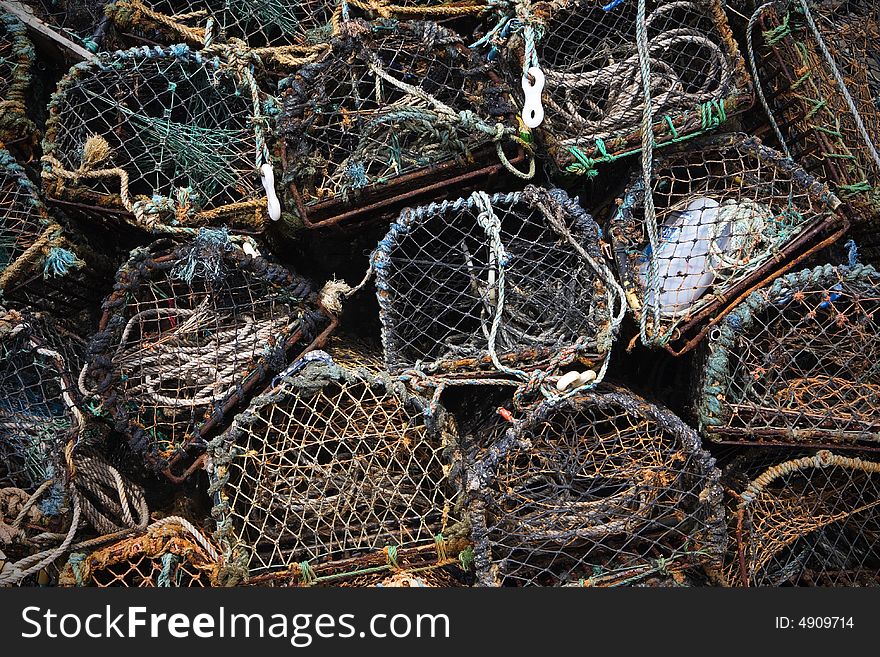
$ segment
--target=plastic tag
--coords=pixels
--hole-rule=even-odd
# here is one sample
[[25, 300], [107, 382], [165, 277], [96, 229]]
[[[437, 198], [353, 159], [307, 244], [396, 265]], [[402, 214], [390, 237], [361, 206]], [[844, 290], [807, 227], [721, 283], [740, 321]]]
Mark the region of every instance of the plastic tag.
[[[522, 119], [526, 126], [530, 128], [536, 128], [541, 124], [544, 118], [544, 111], [541, 101], [541, 97], [545, 82], [545, 76], [539, 67], [531, 67], [522, 79], [522, 86], [525, 96], [525, 100], [522, 112]], [[529, 75], [534, 79], [534, 84], [529, 83]]]
[[269, 216], [271, 220], [276, 221], [280, 219], [281, 215], [281, 207], [275, 191], [274, 180], [274, 172], [271, 164], [266, 163], [261, 166], [260, 170], [261, 180], [265, 190], [267, 198], [267, 207]]

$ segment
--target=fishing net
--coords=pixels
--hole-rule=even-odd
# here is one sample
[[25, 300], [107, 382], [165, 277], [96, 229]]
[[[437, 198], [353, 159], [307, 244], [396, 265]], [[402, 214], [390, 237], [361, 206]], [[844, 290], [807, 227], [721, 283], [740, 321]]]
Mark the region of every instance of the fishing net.
[[395, 373], [413, 368], [427, 374], [450, 378], [488, 371], [521, 374], [515, 367], [542, 367], [548, 370], [576, 359], [599, 370], [611, 347], [624, 308], [623, 294], [605, 264], [599, 248], [599, 230], [590, 216], [561, 190], [547, 190], [529, 185], [524, 191], [490, 196], [479, 191], [466, 198], [405, 210], [373, 254], [386, 363]]
[[663, 345], [670, 349], [683, 343], [682, 352], [691, 349], [743, 294], [787, 270], [808, 255], [836, 240], [847, 226], [836, 197], [828, 189], [782, 155], [750, 137], [735, 134], [718, 136], [668, 152], [656, 160], [651, 176], [658, 242], [652, 250], [644, 209], [644, 187], [639, 173], [619, 202], [610, 228], [618, 271], [632, 312], [645, 323], [642, 338], [647, 344]]
[[220, 567], [219, 556], [214, 546], [190, 523], [181, 518], [165, 518], [151, 525], [143, 535], [127, 538], [90, 553], [72, 553], [59, 579], [61, 586], [118, 587], [208, 587], [213, 585]]
[[283, 108], [277, 124], [286, 145], [284, 180], [300, 220], [307, 226], [337, 224], [391, 203], [437, 193], [445, 188], [499, 172], [504, 164], [515, 172], [506, 152], [518, 163], [525, 141], [520, 137], [506, 85], [451, 30], [430, 22], [363, 21], [354, 19], [341, 24], [339, 38], [333, 41], [331, 50], [317, 61], [306, 65], [281, 83]]
[[871, 266], [836, 267], [828, 265], [806, 270], [777, 279], [769, 288], [752, 294], [725, 318], [708, 342], [705, 367], [699, 373], [697, 412], [704, 435], [716, 440], [739, 442], [761, 441], [816, 444], [851, 443], [880, 440], [880, 348], [874, 316], [880, 302], [880, 275]]
[[601, 393], [587, 391], [563, 400], [545, 401], [480, 453], [469, 467], [469, 490], [480, 489], [468, 503], [478, 581], [483, 586], [561, 585], [583, 583], [595, 586], [633, 585], [649, 578], [672, 575], [684, 577], [720, 560], [726, 544], [722, 494], [713, 458], [701, 448], [697, 435], [672, 414], [620, 389]]
[[17, 487], [31, 492], [41, 484], [61, 472], [60, 453], [65, 442], [80, 429], [82, 416], [76, 405], [76, 380], [86, 346], [76, 337], [62, 330], [46, 317], [0, 309], [0, 487]]
[[164, 49], [147, 47], [101, 54], [90, 61], [73, 67], [52, 97], [44, 144], [43, 175], [47, 195], [73, 213], [120, 217], [150, 231], [197, 233], [195, 226], [226, 224], [238, 229], [261, 230], [269, 207], [277, 203], [265, 135], [272, 106], [265, 105], [254, 80], [248, 55], [221, 48], [202, 54], [179, 45]]
[[[868, 222], [863, 234], [867, 241], [877, 232], [873, 219], [880, 215], [880, 190], [876, 183], [880, 168], [877, 146], [880, 133], [880, 20], [875, 3], [859, 1], [810, 3], [807, 14], [800, 0], [769, 6], [754, 16], [759, 28], [755, 33], [757, 57], [755, 74], [760, 81], [773, 124], [780, 140], [806, 170], [829, 181], [842, 199], [858, 207]], [[880, 248], [876, 238], [870, 242], [875, 255]]]
[[24, 3], [35, 16], [47, 24], [50, 28], [93, 53], [103, 50], [108, 50], [116, 44], [111, 40], [105, 41], [108, 26], [105, 19], [105, 10], [108, 0], [24, 0]]
[[[382, 374], [341, 368], [318, 351], [289, 367], [268, 393], [253, 400], [225, 434], [212, 442], [210, 465], [217, 502], [213, 514], [218, 523], [217, 537], [229, 562], [237, 564], [252, 577], [275, 571], [291, 571], [298, 580], [311, 581], [313, 571], [340, 573], [332, 563], [357, 555], [370, 564], [369, 554], [384, 552], [393, 567], [398, 550], [431, 546], [462, 535], [459, 490], [447, 475], [457, 439], [441, 407], [432, 412], [426, 400], [409, 393], [403, 385]], [[449, 556], [445, 548], [437, 547], [438, 554]], [[362, 570], [355, 559], [350, 570]]]
[[28, 116], [28, 110], [25, 103], [31, 77], [31, 66], [35, 56], [33, 47], [27, 36], [24, 24], [17, 17], [0, 11], [0, 143], [9, 148], [13, 143], [27, 141], [35, 135], [36, 127]]
[[295, 587], [415, 587], [454, 588], [472, 585], [472, 547], [464, 540], [448, 540], [438, 535], [434, 544], [410, 548], [397, 548], [389, 545], [380, 550], [374, 550], [355, 557], [311, 565], [307, 562], [292, 564], [287, 570], [266, 573], [252, 577], [243, 583], [247, 586]]
[[[515, 3], [515, 11], [508, 13], [476, 43], [491, 47], [489, 58], [502, 51], [516, 89], [527, 88], [545, 112], [538, 132], [554, 164], [564, 172], [592, 177], [598, 174], [595, 166], [638, 151], [644, 102], [637, 39], [637, 2], [585, 0], [528, 1]], [[657, 146], [682, 140], [717, 127], [731, 115], [748, 109], [752, 103], [751, 84], [719, 0], [648, 0], [647, 5], [647, 53], [650, 64], [653, 129]], [[527, 123], [536, 104], [526, 100], [523, 113]]]
[[757, 459], [739, 470], [724, 473], [737, 494], [732, 497], [728, 520], [732, 540], [720, 582], [731, 586], [879, 586], [880, 580], [880, 463], [821, 450], [799, 458], [781, 457], [756, 469], [766, 459]]
[[166, 238], [133, 252], [130, 260], [119, 270], [113, 294], [105, 301], [105, 314], [89, 348], [88, 366], [79, 380], [84, 392], [101, 400], [96, 412], [109, 412], [134, 449], [158, 472], [182, 460], [186, 447], [203, 447], [202, 436], [223, 424], [234, 407], [245, 400], [267, 376], [284, 368], [295, 349], [304, 350], [328, 324], [328, 319], [316, 306], [316, 294], [309, 281], [231, 244], [225, 231], [204, 229], [198, 239], [178, 246]]

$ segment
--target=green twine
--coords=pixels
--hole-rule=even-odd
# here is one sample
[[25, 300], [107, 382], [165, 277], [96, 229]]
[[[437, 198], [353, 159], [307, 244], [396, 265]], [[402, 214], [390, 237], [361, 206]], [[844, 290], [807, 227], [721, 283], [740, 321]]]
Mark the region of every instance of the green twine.
[[393, 567], [398, 567], [398, 548], [392, 545], [388, 545], [386, 549], [388, 564]]
[[768, 45], [773, 46], [792, 33], [790, 22], [790, 14], [786, 13], [784, 18], [781, 24], [769, 30], [763, 31], [762, 34], [765, 41]]
[[315, 582], [317, 578], [314, 571], [310, 565], [308, 561], [303, 561], [299, 563], [302, 580], [304, 584], [309, 585]]
[[164, 588], [171, 588], [180, 560], [178, 555], [169, 552], [162, 555], [160, 559], [162, 566], [159, 574], [157, 578], [157, 587]]
[[469, 572], [472, 570], [474, 563], [474, 551], [472, 546], [469, 546], [459, 554], [459, 561], [463, 570]]
[[626, 154], [616, 155], [610, 155], [607, 151], [606, 145], [602, 139], [595, 139], [595, 150], [599, 152], [600, 157], [596, 158], [590, 158], [576, 146], [567, 147], [569, 152], [578, 161], [565, 167], [567, 172], [586, 176], [590, 178], [596, 177], [598, 173], [595, 168], [596, 164], [611, 162], [621, 157]]
[[75, 552], [70, 554], [68, 561], [75, 578], [77, 587], [84, 587], [85, 584], [82, 567], [88, 555], [82, 552]]
[[873, 186], [866, 180], [856, 183], [844, 185], [838, 185], [838, 189], [845, 196], [853, 195], [873, 191]]
[[84, 261], [80, 260], [73, 252], [67, 249], [59, 247], [52, 247], [49, 252], [44, 263], [43, 270], [43, 278], [47, 279], [51, 277], [61, 277], [67, 275], [71, 269], [79, 269], [85, 265]]
[[701, 121], [701, 130], [705, 131], [716, 128], [726, 121], [727, 116], [723, 98], [719, 101], [715, 100], [711, 100], [699, 106]]

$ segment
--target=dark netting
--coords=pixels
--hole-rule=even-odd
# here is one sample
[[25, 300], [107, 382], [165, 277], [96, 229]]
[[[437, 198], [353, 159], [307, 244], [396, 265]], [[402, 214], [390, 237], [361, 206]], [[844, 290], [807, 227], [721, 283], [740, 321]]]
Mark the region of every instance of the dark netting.
[[283, 108], [279, 123], [280, 134], [286, 143], [284, 183], [288, 186], [294, 209], [307, 226], [343, 221], [352, 215], [351, 207], [374, 209], [399, 197], [411, 198], [416, 187], [419, 194], [436, 193], [447, 187], [501, 170], [499, 160], [512, 168], [505, 151], [511, 154], [525, 143], [519, 134], [507, 86], [494, 74], [492, 65], [482, 62], [452, 30], [426, 21], [399, 22], [384, 20], [371, 23], [353, 19], [342, 24], [330, 52], [281, 83]]
[[624, 391], [616, 390], [600, 393], [584, 392], [568, 399], [542, 403], [482, 452], [469, 467], [468, 490], [480, 489], [468, 503], [479, 584], [506, 586], [586, 584], [593, 586], [631, 585], [662, 576], [683, 581], [690, 575], [700, 576], [704, 566], [717, 566], [726, 546], [724, 507], [713, 458], [701, 448], [698, 436], [674, 415]]
[[25, 102], [31, 79], [31, 66], [35, 58], [33, 47], [27, 36], [25, 27], [19, 19], [11, 14], [0, 12], [0, 144], [5, 148], [16, 142], [28, 141], [34, 135], [36, 128], [29, 116]]
[[235, 405], [247, 399], [267, 376], [284, 368], [290, 357], [308, 347], [328, 324], [328, 318], [317, 307], [317, 295], [308, 280], [231, 244], [225, 231], [204, 229], [196, 240], [179, 246], [166, 239], [132, 252], [132, 258], [118, 271], [114, 293], [105, 301], [105, 311], [99, 330], [90, 343], [88, 366], [80, 379], [84, 392], [101, 400], [98, 412], [109, 412], [137, 451], [146, 455], [148, 463], [158, 471], [179, 460], [188, 444], [202, 445], [201, 438], [210, 431], [222, 427]]
[[[379, 373], [341, 368], [318, 351], [289, 367], [269, 392], [255, 399], [226, 433], [212, 442], [209, 468], [213, 474], [211, 492], [216, 494], [217, 533], [227, 559], [252, 577], [271, 572], [290, 571], [299, 579], [311, 581], [311, 571], [339, 572], [334, 562], [361, 555], [370, 564], [370, 555], [384, 550], [390, 565], [395, 565], [397, 550], [437, 545], [439, 566], [448, 563], [444, 537], [462, 537], [460, 488], [447, 475], [458, 440], [442, 408], [430, 411], [427, 401], [407, 391], [403, 384]], [[357, 558], [343, 572], [360, 569]]]
[[108, 0], [22, 0], [33, 14], [57, 32], [91, 52], [107, 49], [114, 44], [105, 42], [106, 31], [105, 10]]
[[123, 217], [146, 229], [169, 232], [185, 230], [194, 235], [194, 226], [227, 224], [252, 230], [261, 230], [267, 214], [277, 205], [265, 132], [268, 120], [262, 97], [253, 78], [250, 60], [221, 46], [204, 55], [179, 45], [164, 49], [147, 47], [98, 55], [94, 60], [74, 66], [61, 82], [51, 101], [44, 143], [43, 176], [48, 197], [68, 202], [65, 207], [75, 213], [84, 205], [96, 212]]
[[778, 455], [771, 461], [766, 457], [740, 459], [725, 471], [726, 487], [731, 490], [728, 518], [731, 540], [720, 582], [729, 586], [879, 586], [880, 579], [880, 463], [821, 450], [805, 456]]
[[705, 353], [705, 367], [698, 368], [697, 410], [703, 434], [713, 440], [741, 442], [766, 441], [816, 445], [880, 440], [880, 352], [875, 314], [880, 304], [880, 275], [870, 266], [835, 267], [828, 265], [783, 276], [768, 287], [749, 296], [712, 332]]
[[658, 242], [652, 250], [644, 212], [644, 189], [640, 172], [620, 200], [610, 228], [617, 266], [631, 309], [639, 320], [646, 314], [644, 341], [668, 347], [684, 344], [682, 351], [692, 348], [705, 334], [709, 325], [718, 321], [743, 294], [792, 267], [799, 260], [838, 238], [847, 225], [837, 198], [824, 186], [781, 154], [762, 145], [758, 139], [732, 133], [685, 145], [656, 159], [652, 174]]
[[80, 429], [82, 415], [77, 406], [76, 378], [81, 367], [85, 346], [80, 339], [62, 330], [46, 317], [0, 309], [0, 488], [13, 487], [32, 492], [45, 481], [61, 475], [64, 469], [61, 457], [62, 446]]
[[464, 540], [448, 540], [438, 535], [434, 544], [410, 548], [397, 548], [390, 546], [345, 559], [314, 564], [307, 562], [291, 564], [288, 569], [257, 575], [244, 581], [244, 586], [293, 587], [441, 587], [445, 588], [471, 586], [473, 579], [472, 572], [473, 562], [472, 547]]
[[[596, 165], [638, 151], [644, 103], [637, 42], [637, 3], [594, 0], [520, 1], [479, 43], [499, 47], [502, 43], [510, 74], [517, 87], [533, 87], [530, 93], [539, 94], [544, 113], [539, 133], [555, 165], [564, 172], [595, 177]], [[752, 103], [751, 84], [719, 0], [648, 0], [646, 9], [647, 39], [655, 142], [659, 147], [717, 127], [731, 115], [748, 109]], [[532, 102], [523, 113], [528, 125]]]
[[373, 254], [386, 363], [393, 372], [414, 368], [430, 374], [461, 375], [526, 366], [554, 367], [561, 354], [575, 357], [599, 371], [610, 350], [623, 310], [623, 294], [607, 267], [599, 246], [599, 229], [588, 214], [562, 191], [527, 186], [525, 191], [490, 196], [479, 191], [466, 198], [405, 210]]
[[[880, 135], [880, 19], [876, 3], [863, 1], [811, 2], [809, 18], [799, 0], [794, 0], [766, 8], [756, 16], [755, 51], [758, 77], [779, 136], [800, 164], [808, 171], [829, 181], [841, 198], [857, 207], [866, 221], [858, 232], [875, 259], [880, 245], [876, 237], [876, 221], [880, 213], [880, 188], [877, 184], [880, 167], [877, 146]], [[862, 121], [864, 134], [857, 122]]]
[[101, 588], [114, 587], [208, 587], [214, 584], [220, 567], [219, 554], [214, 546], [189, 522], [174, 517], [153, 523], [144, 534], [124, 539], [90, 553], [75, 552], [71, 554], [59, 578], [60, 586], [97, 587]]

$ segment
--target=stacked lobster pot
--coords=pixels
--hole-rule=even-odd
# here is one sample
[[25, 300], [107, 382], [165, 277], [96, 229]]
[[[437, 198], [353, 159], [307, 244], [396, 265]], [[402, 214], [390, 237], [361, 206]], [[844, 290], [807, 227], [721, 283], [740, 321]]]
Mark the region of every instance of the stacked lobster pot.
[[60, 83], [50, 102], [43, 157], [43, 183], [50, 203], [77, 217], [133, 225], [151, 232], [196, 234], [199, 226], [222, 225], [249, 232], [260, 232], [267, 217], [280, 217], [267, 138], [268, 119], [263, 108], [264, 99], [255, 82], [250, 62], [221, 45], [211, 52], [193, 52], [185, 44], [164, 48], [140, 48], [103, 54], [73, 67]]
[[284, 182], [292, 222], [309, 227], [352, 224], [406, 202], [436, 198], [443, 190], [485, 179], [506, 170], [527, 179], [535, 170], [525, 165], [527, 143], [517, 123], [507, 85], [452, 31], [433, 22], [380, 20], [370, 23], [353, 18], [342, 23], [329, 51], [281, 82], [283, 108], [278, 120], [279, 132], [284, 141]]
[[860, 1], [841, 3], [792, 1], [765, 6], [755, 14], [756, 31], [749, 35], [755, 42], [755, 76], [760, 82], [771, 124], [781, 145], [808, 171], [827, 180], [842, 200], [850, 204], [858, 218], [852, 228], [868, 262], [876, 265], [880, 260], [880, 243], [876, 236], [880, 212], [880, 193], [876, 181], [880, 171], [878, 144], [880, 137], [880, 20], [874, 3]]
[[35, 57], [33, 47], [27, 36], [24, 24], [14, 15], [0, 12], [0, 147], [21, 150], [28, 154], [36, 140], [36, 127], [29, 117], [25, 102], [31, 79], [31, 67]]
[[225, 582], [243, 580], [247, 583], [282, 586], [337, 585], [363, 586], [379, 583], [391, 576], [420, 578], [424, 581], [460, 581], [469, 555], [459, 479], [450, 474], [458, 444], [454, 425], [441, 406], [433, 405], [384, 373], [350, 366], [340, 367], [324, 352], [314, 351], [277, 377], [271, 390], [253, 400], [228, 431], [211, 442], [209, 464], [216, 505], [212, 513], [217, 522], [216, 537], [224, 548]]
[[258, 386], [292, 359], [323, 340], [336, 323], [320, 308], [317, 292], [309, 281], [259, 256], [248, 242], [240, 247], [225, 230], [203, 229], [195, 240], [179, 243], [166, 238], [132, 252], [131, 259], [120, 268], [114, 293], [104, 302], [105, 313], [90, 345], [88, 363], [79, 380], [82, 392], [95, 401], [99, 413], [109, 414], [136, 452], [144, 456], [148, 467], [176, 481], [192, 473], [204, 461], [205, 436], [232, 420], [231, 410], [260, 390]]
[[[597, 166], [640, 150], [640, 125], [647, 119], [657, 146], [681, 141], [717, 127], [734, 114], [748, 109], [752, 103], [752, 87], [719, 0], [647, 0], [644, 34], [637, 18], [637, 2], [604, 2], [597, 0], [551, 0], [515, 3], [516, 10], [504, 16], [478, 43], [490, 48], [490, 58], [501, 50], [517, 89], [522, 89], [522, 116], [527, 126], [536, 127], [543, 146], [556, 168], [561, 172], [592, 177], [598, 175]], [[642, 71], [647, 63], [650, 73], [651, 114], [647, 115]]]
[[692, 349], [744, 293], [768, 283], [812, 253], [837, 240], [849, 225], [836, 195], [780, 153], [764, 146], [755, 138], [732, 133], [704, 139], [696, 149], [686, 144], [666, 152], [655, 160], [647, 193], [642, 175], [636, 175], [617, 206], [610, 228], [619, 276], [625, 287], [628, 305], [640, 323], [642, 341], [680, 353]]
[[480, 586], [583, 586], [688, 585], [705, 581], [705, 571], [720, 568], [727, 540], [719, 476], [712, 457], [701, 448], [697, 434], [672, 414], [623, 389], [608, 387], [598, 392], [583, 391], [567, 398], [543, 401], [505, 431], [489, 423], [487, 435], [478, 431], [473, 445], [467, 445], [468, 463], [469, 516], [474, 544], [474, 562]]

